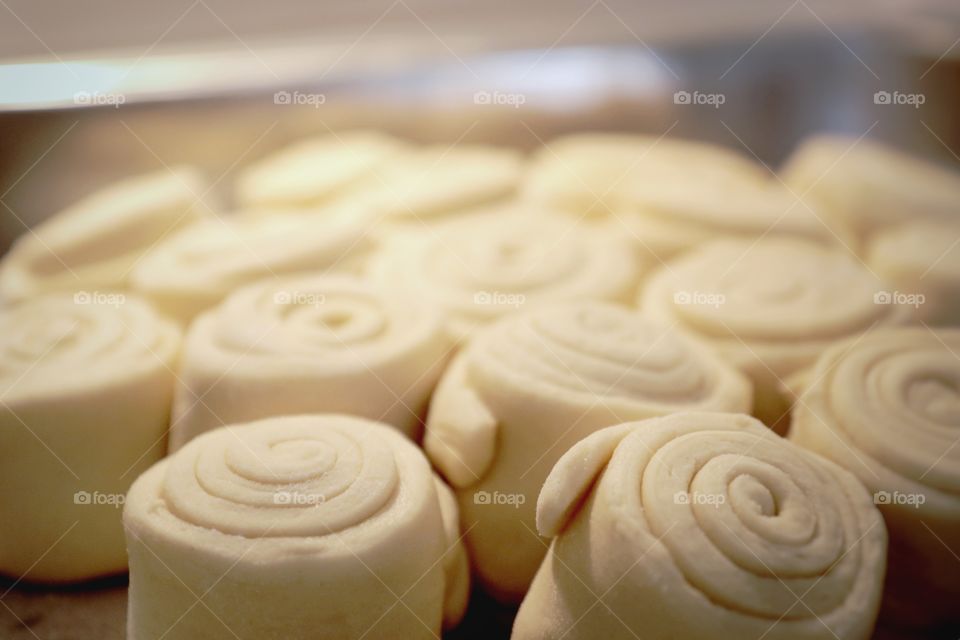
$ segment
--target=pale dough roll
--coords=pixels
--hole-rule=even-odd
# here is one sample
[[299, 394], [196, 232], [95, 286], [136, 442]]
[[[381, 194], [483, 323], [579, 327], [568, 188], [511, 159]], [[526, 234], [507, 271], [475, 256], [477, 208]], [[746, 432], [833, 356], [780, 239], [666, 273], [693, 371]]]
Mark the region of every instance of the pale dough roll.
[[242, 208], [259, 209], [311, 207], [329, 203], [357, 181], [370, 176], [388, 160], [407, 148], [404, 142], [381, 133], [363, 129], [332, 133], [302, 140], [292, 144], [244, 169], [237, 177], [235, 183], [236, 204]]
[[737, 638], [864, 640], [871, 636], [882, 590], [887, 542], [883, 520], [863, 486], [847, 471], [776, 436], [756, 420], [740, 414], [682, 413], [603, 429], [580, 442], [562, 457], [546, 480], [538, 500], [537, 521], [540, 533], [555, 538], [519, 611], [513, 629], [512, 640], [584, 639], [593, 638], [664, 640], [722, 637]]
[[0, 574], [42, 582], [73, 582], [125, 571], [127, 563], [120, 515], [124, 495], [136, 476], [164, 455], [180, 331], [154, 313], [145, 302], [121, 295], [49, 294], [0, 311], [0, 445]]
[[222, 425], [278, 415], [319, 412], [349, 413], [388, 423], [416, 440], [429, 397], [453, 346], [444, 333], [441, 313], [425, 304], [414, 303], [403, 293], [353, 278], [314, 275], [265, 280], [237, 291], [215, 309], [195, 320], [186, 336], [171, 426], [170, 447], [174, 451], [196, 435]]
[[955, 219], [960, 211], [960, 174], [921, 158], [913, 156], [876, 141], [829, 135], [817, 135], [803, 142], [787, 160], [782, 170], [782, 179], [804, 197], [820, 204], [819, 209], [836, 233], [851, 250], [858, 251], [871, 234], [889, 225], [920, 218], [946, 220]]
[[142, 475], [128, 492], [124, 518], [131, 565], [127, 636], [130, 640], [220, 638], [433, 638], [460, 619], [467, 588], [462, 545], [447, 523], [456, 521], [456, 515], [443, 512], [454, 506], [417, 447], [390, 427], [359, 418], [339, 415], [304, 415], [274, 418], [215, 430], [198, 438]]
[[0, 298], [18, 300], [45, 292], [69, 291], [119, 290], [126, 287], [129, 274], [143, 254], [165, 238], [211, 212], [207, 186], [196, 170], [185, 166], [121, 180], [95, 192], [23, 234], [0, 264]]
[[946, 329], [935, 332], [922, 328], [899, 328], [876, 331], [860, 340], [835, 346], [823, 354], [809, 377], [812, 382], [795, 409], [791, 440], [830, 458], [850, 470], [870, 489], [886, 520], [891, 540], [890, 567], [884, 611], [902, 622], [933, 624], [947, 620], [960, 621], [956, 607], [960, 590], [953, 567], [955, 550], [960, 548], [960, 450], [956, 446], [960, 421], [960, 330]]
[[898, 324], [908, 321], [911, 311], [904, 305], [888, 304], [883, 295], [890, 288], [843, 251], [795, 239], [767, 238], [758, 241], [722, 240], [700, 246], [668, 263], [649, 278], [640, 298], [640, 309], [664, 323], [675, 323], [684, 330], [706, 340], [753, 379], [756, 390], [754, 415], [782, 431], [790, 407], [782, 389], [788, 377], [813, 364], [818, 355], [830, 344], [881, 325]]
[[445, 312], [447, 331], [458, 341], [464, 340], [476, 329], [507, 314], [556, 302], [589, 299], [630, 302], [639, 282], [639, 268], [629, 244], [608, 228], [580, 224], [573, 217], [509, 206], [451, 219], [418, 235], [397, 236], [371, 263], [373, 276], [420, 299], [439, 305]]
[[872, 269], [896, 290], [890, 293], [899, 297], [915, 309], [917, 318], [929, 323], [941, 325], [960, 325], [960, 221], [949, 223], [921, 222], [917, 221], [894, 226], [876, 233], [868, 244], [865, 259]]
[[650, 136], [604, 133], [567, 135], [549, 142], [533, 156], [521, 190], [524, 197], [552, 208], [580, 215], [603, 216], [620, 207], [623, 193], [634, 184], [652, 184], [665, 180], [687, 180], [689, 185], [707, 178], [715, 182], [731, 181], [764, 183], [768, 177], [767, 172], [758, 164], [731, 150], [713, 145], [684, 140]]
[[575, 442], [596, 430], [616, 423], [690, 409], [739, 412], [750, 409], [751, 390], [746, 378], [720, 360], [710, 350], [627, 309], [594, 301], [546, 308], [508, 318], [476, 334], [445, 373], [431, 403], [424, 445], [429, 456], [456, 489], [474, 567], [481, 582], [501, 600], [520, 601], [547, 548], [535, 533], [534, 504], [543, 481], [555, 461]]
[[209, 220], [186, 229], [158, 246], [141, 261], [130, 278], [133, 289], [149, 298], [159, 310], [185, 324], [205, 310], [214, 306], [238, 287], [260, 279], [301, 272], [358, 272], [375, 243], [366, 225], [367, 221], [357, 210], [345, 211], [332, 218], [323, 214], [279, 214], [256, 218], [228, 218]]

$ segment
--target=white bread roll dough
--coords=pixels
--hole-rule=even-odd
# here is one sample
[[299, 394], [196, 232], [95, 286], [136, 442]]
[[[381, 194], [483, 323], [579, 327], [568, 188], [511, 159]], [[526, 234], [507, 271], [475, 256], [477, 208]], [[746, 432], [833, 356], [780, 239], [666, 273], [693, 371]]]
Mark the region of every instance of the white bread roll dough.
[[960, 548], [960, 448], [956, 447], [960, 417], [960, 330], [955, 329], [898, 328], [879, 330], [859, 340], [833, 347], [822, 355], [810, 377], [811, 382], [795, 409], [791, 440], [831, 459], [850, 470], [872, 491], [890, 531], [890, 566], [883, 614], [903, 624], [932, 624], [960, 621], [957, 606], [960, 590], [953, 564], [956, 560], [953, 550]]
[[212, 212], [207, 186], [197, 171], [184, 166], [120, 180], [93, 193], [23, 234], [0, 264], [0, 299], [19, 300], [45, 292], [64, 291], [99, 291], [125, 289], [131, 271], [145, 252], [175, 232]]
[[126, 560], [120, 510], [124, 495], [136, 476], [162, 457], [165, 450], [175, 364], [180, 342], [179, 330], [156, 315], [145, 302], [130, 297], [86, 298], [69, 294], [49, 294], [0, 311], [0, 555], [0, 574], [37, 582], [74, 582], [126, 571]]
[[865, 640], [871, 637], [884, 578], [886, 536], [883, 521], [869, 494], [854, 476], [834, 463], [788, 443], [748, 416], [710, 413], [683, 413], [603, 429], [578, 443], [561, 458], [545, 482], [536, 507], [539, 533], [555, 538], [514, 622], [512, 640], [616, 639], [672, 640], [710, 638], [794, 640]]
[[349, 413], [390, 424], [415, 440], [419, 435], [428, 400], [453, 348], [443, 329], [442, 314], [427, 304], [413, 304], [404, 293], [354, 278], [308, 275], [265, 280], [237, 291], [218, 307], [197, 319], [187, 333], [173, 412], [170, 442], [172, 451], [199, 434], [219, 426], [271, 416], [321, 412]]
[[782, 432], [790, 408], [783, 387], [789, 377], [812, 365], [820, 353], [830, 344], [879, 326], [908, 322], [911, 312], [905, 305], [887, 304], [883, 295], [890, 289], [854, 258], [839, 250], [800, 240], [783, 238], [767, 238], [757, 241], [720, 240], [697, 248], [673, 260], [650, 277], [640, 297], [640, 309], [662, 323], [672, 324], [709, 342], [729, 361], [751, 376], [755, 389], [754, 415]]
[[533, 511], [537, 494], [552, 465], [569, 447], [593, 431], [613, 424], [692, 408], [737, 412], [748, 411], [752, 397], [748, 380], [706, 348], [625, 308], [597, 302], [585, 302], [545, 308], [507, 318], [477, 333], [446, 371], [431, 402], [424, 445], [428, 455], [456, 490], [474, 570], [487, 589], [501, 600], [520, 602], [547, 548], [536, 534]]
[[142, 475], [129, 491], [124, 516], [131, 566], [127, 637], [131, 640], [157, 639], [302, 638], [433, 638], [460, 620], [469, 587], [466, 560], [455, 526], [454, 503], [417, 447], [390, 427], [359, 418], [339, 415], [305, 415], [274, 418], [219, 429], [201, 436]]

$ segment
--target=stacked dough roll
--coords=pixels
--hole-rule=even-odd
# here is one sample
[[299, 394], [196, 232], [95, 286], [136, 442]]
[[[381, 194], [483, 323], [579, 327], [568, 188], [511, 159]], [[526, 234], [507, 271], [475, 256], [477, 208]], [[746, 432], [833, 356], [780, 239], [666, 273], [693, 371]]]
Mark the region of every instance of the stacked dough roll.
[[125, 289], [131, 271], [145, 252], [178, 230], [200, 219], [211, 210], [206, 194], [208, 189], [197, 172], [184, 166], [155, 173], [126, 179], [89, 195], [21, 236], [0, 265], [0, 299], [19, 300], [54, 291], [96, 291]]
[[0, 314], [0, 516], [0, 573], [30, 581], [73, 582], [124, 571], [126, 559], [120, 513], [125, 492], [138, 474], [162, 457], [165, 449], [176, 358], [180, 339], [178, 329], [158, 317], [144, 302], [116, 294], [49, 294], [3, 310]]
[[534, 502], [546, 475], [559, 456], [580, 439], [598, 429], [621, 422], [692, 409], [740, 412], [751, 405], [748, 381], [704, 347], [621, 307], [594, 302], [550, 307], [508, 318], [476, 334], [447, 370], [432, 400], [424, 443], [428, 455], [456, 489], [474, 569], [486, 588], [504, 601], [520, 601], [545, 552], [545, 544], [535, 533]]
[[960, 451], [955, 447], [960, 421], [960, 330], [946, 329], [935, 332], [922, 328], [885, 329], [824, 352], [811, 376], [812, 382], [796, 408], [790, 439], [834, 460], [851, 471], [871, 490], [886, 519], [891, 538], [890, 572], [884, 610], [891, 618], [914, 625], [958, 621], [956, 605], [960, 592], [953, 567], [956, 549], [960, 547]]
[[643, 638], [647, 640], [714, 637], [791, 639], [823, 638], [869, 639], [881, 597], [887, 537], [881, 517], [864, 487], [844, 469], [785, 441], [751, 418], [728, 414], [682, 413], [671, 416], [617, 426], [594, 433], [565, 454], [547, 479], [538, 501], [537, 521], [540, 532], [555, 539], [516, 617], [512, 639]]
[[397, 238], [374, 263], [372, 270], [377, 278], [406, 292], [414, 298], [436, 304], [445, 311], [447, 332], [456, 340], [463, 341], [476, 329], [496, 319], [515, 312], [563, 301], [594, 299], [628, 303], [636, 290], [639, 278], [638, 264], [628, 244], [608, 229], [579, 225], [575, 219], [521, 207], [508, 207], [460, 217], [433, 228], [417, 237]]
[[186, 337], [169, 443], [173, 451], [198, 434], [223, 425], [277, 415], [316, 412], [343, 412], [389, 423], [414, 439], [419, 435], [428, 398], [446, 363], [451, 344], [444, 333], [441, 312], [425, 304], [413, 304], [405, 294], [357, 278], [309, 275], [266, 280], [238, 290], [223, 303], [194, 322]]
[[330, 415], [309, 415], [277, 418], [221, 429], [201, 436], [142, 475], [131, 488], [124, 513], [131, 568], [127, 637], [131, 640], [218, 638], [436, 638], [443, 624], [456, 624], [465, 606], [468, 572], [459, 542], [454, 504], [420, 451], [404, 437], [389, 427], [354, 417]]
[[727, 240], [710, 243], [685, 254], [650, 277], [640, 298], [641, 309], [663, 323], [678, 324], [686, 331], [703, 338], [750, 376], [755, 386], [755, 415], [782, 432], [790, 404], [783, 390], [791, 377], [813, 364], [819, 354], [832, 343], [884, 325], [904, 323], [910, 318], [910, 309], [891, 298], [889, 288], [853, 258], [840, 251], [794, 239], [768, 238], [754, 242]]

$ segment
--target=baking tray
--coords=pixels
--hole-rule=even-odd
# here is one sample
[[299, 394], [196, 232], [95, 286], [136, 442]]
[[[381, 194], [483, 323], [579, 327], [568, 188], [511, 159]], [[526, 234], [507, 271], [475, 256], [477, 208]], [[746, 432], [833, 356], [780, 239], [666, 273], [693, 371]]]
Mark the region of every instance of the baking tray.
[[[877, 137], [948, 162], [960, 161], [951, 149], [960, 149], [960, 62], [934, 47], [914, 47], [908, 40], [867, 32], [833, 33], [829, 29], [750, 40], [737, 39], [650, 48], [644, 45], [583, 46], [491, 51], [441, 64], [420, 60], [328, 78], [296, 64], [297, 71], [269, 82], [245, 83], [240, 72], [212, 87], [184, 79], [191, 70], [209, 63], [209, 54], [188, 54], [148, 61], [147, 68], [160, 81], [95, 88], [84, 97], [53, 92], [44, 102], [0, 104], [0, 253], [20, 234], [78, 197], [120, 177], [182, 163], [197, 164], [207, 172], [229, 205], [231, 180], [237, 169], [301, 136], [354, 127], [374, 127], [421, 142], [486, 142], [532, 149], [558, 135], [574, 131], [610, 130], [696, 138], [735, 147], [773, 168], [803, 136], [822, 130]], [[0, 637], [12, 639], [123, 639], [127, 579], [123, 576], [58, 590], [11, 580], [0, 584]], [[475, 592], [466, 621], [449, 638], [508, 638], [513, 613]], [[923, 94], [920, 107], [875, 103], [875, 91]], [[684, 104], [676, 92], [723, 94], [723, 104]], [[42, 63], [35, 67], [36, 83], [54, 82], [57, 71]], [[79, 62], [108, 69], [131, 62], [106, 58]], [[891, 630], [880, 629], [876, 637], [898, 638]]]

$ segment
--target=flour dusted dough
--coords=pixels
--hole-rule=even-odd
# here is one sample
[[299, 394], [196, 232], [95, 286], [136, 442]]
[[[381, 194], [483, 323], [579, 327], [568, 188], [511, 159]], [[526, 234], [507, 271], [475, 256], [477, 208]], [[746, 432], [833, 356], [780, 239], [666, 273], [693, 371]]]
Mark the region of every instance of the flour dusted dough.
[[23, 234], [0, 264], [0, 299], [17, 300], [52, 291], [97, 291], [122, 289], [126, 287], [129, 274], [145, 252], [178, 230], [202, 218], [212, 211], [207, 187], [197, 171], [186, 167], [178, 167], [122, 180], [97, 191], [58, 213], [48, 220]]
[[507, 318], [477, 333], [448, 369], [435, 392], [428, 418], [424, 449], [455, 488], [475, 569], [485, 586], [502, 600], [520, 601], [546, 551], [545, 543], [535, 534], [534, 509], [537, 494], [554, 461], [579, 439], [604, 426], [691, 408], [737, 412], [749, 410], [751, 393], [747, 379], [703, 346], [624, 308], [593, 301], [552, 307]]
[[886, 534], [881, 516], [864, 487], [847, 471], [780, 438], [748, 416], [710, 413], [683, 413], [604, 429], [581, 441], [562, 457], [546, 480], [536, 508], [539, 533], [555, 538], [514, 623], [512, 640], [587, 639], [594, 638], [664, 640], [705, 638], [864, 639], [871, 637], [884, 577]]
[[413, 304], [403, 293], [354, 278], [310, 275], [265, 280], [237, 291], [218, 307], [194, 321], [186, 337], [174, 407], [170, 443], [173, 451], [195, 436], [221, 425], [278, 415], [318, 412], [339, 412], [359, 415], [390, 424], [414, 439], [419, 436], [428, 398], [447, 361], [452, 344], [444, 333], [441, 312], [425, 304]]
[[913, 304], [918, 318], [928, 323], [943, 325], [960, 325], [960, 218], [952, 223], [939, 222], [909, 222], [890, 227], [874, 235], [867, 247], [866, 260], [871, 269], [891, 284], [899, 296]]
[[835, 346], [822, 355], [809, 378], [812, 382], [795, 409], [791, 440], [823, 455], [852, 471], [873, 493], [890, 531], [890, 567], [883, 613], [901, 622], [928, 624], [960, 619], [956, 606], [960, 592], [952, 562], [957, 562], [952, 550], [960, 548], [960, 450], [955, 446], [960, 418], [960, 329], [893, 328], [875, 331], [860, 339]]
[[127, 636], [130, 640], [220, 638], [433, 638], [460, 619], [468, 587], [464, 553], [455, 528], [456, 514], [443, 512], [454, 504], [416, 446], [393, 429], [361, 418], [333, 415], [308, 415], [270, 419], [219, 429], [199, 437], [142, 475], [129, 491], [124, 515], [131, 565]]
[[722, 240], [703, 245], [675, 259], [650, 277], [639, 300], [641, 309], [659, 321], [677, 326], [706, 340], [753, 379], [756, 393], [754, 415], [781, 430], [789, 408], [782, 389], [788, 378], [812, 364], [826, 347], [838, 340], [854, 336], [875, 326], [907, 322], [911, 310], [902, 305], [885, 303], [889, 286], [875, 278], [860, 262], [839, 250], [795, 239], [767, 238], [757, 241]]
[[329, 203], [357, 181], [373, 175], [390, 159], [406, 148], [405, 143], [382, 133], [364, 130], [352, 130], [323, 135], [298, 141], [251, 165], [241, 172], [235, 181], [235, 195], [238, 205], [243, 209], [312, 207]]
[[352, 217], [345, 212], [338, 216], [281, 214], [255, 218], [215, 219], [192, 226], [159, 245], [139, 263], [131, 276], [132, 287], [147, 297], [164, 313], [184, 323], [216, 304], [238, 287], [263, 278], [275, 278], [289, 273], [320, 271], [338, 273], [358, 271], [375, 243], [362, 216]]
[[123, 496], [136, 476], [164, 455], [175, 364], [180, 338], [177, 328], [158, 317], [145, 302], [129, 297], [89, 297], [85, 294], [48, 294], [0, 311], [0, 484], [0, 574], [40, 582], [73, 582], [125, 571], [127, 563], [120, 514]]
[[819, 203], [824, 219], [834, 228], [834, 232], [851, 250], [858, 251], [873, 233], [892, 224], [918, 219], [955, 220], [960, 210], [960, 174], [873, 140], [829, 135], [817, 135], [803, 142], [786, 161], [782, 171], [783, 180], [804, 197]]
[[371, 263], [374, 276], [418, 299], [430, 301], [445, 310], [447, 331], [458, 341], [466, 339], [474, 330], [504, 315], [557, 302], [588, 299], [628, 302], [635, 293], [639, 280], [638, 264], [628, 243], [607, 228], [579, 224], [574, 218], [534, 208], [507, 206], [455, 218], [416, 236], [396, 237]]

